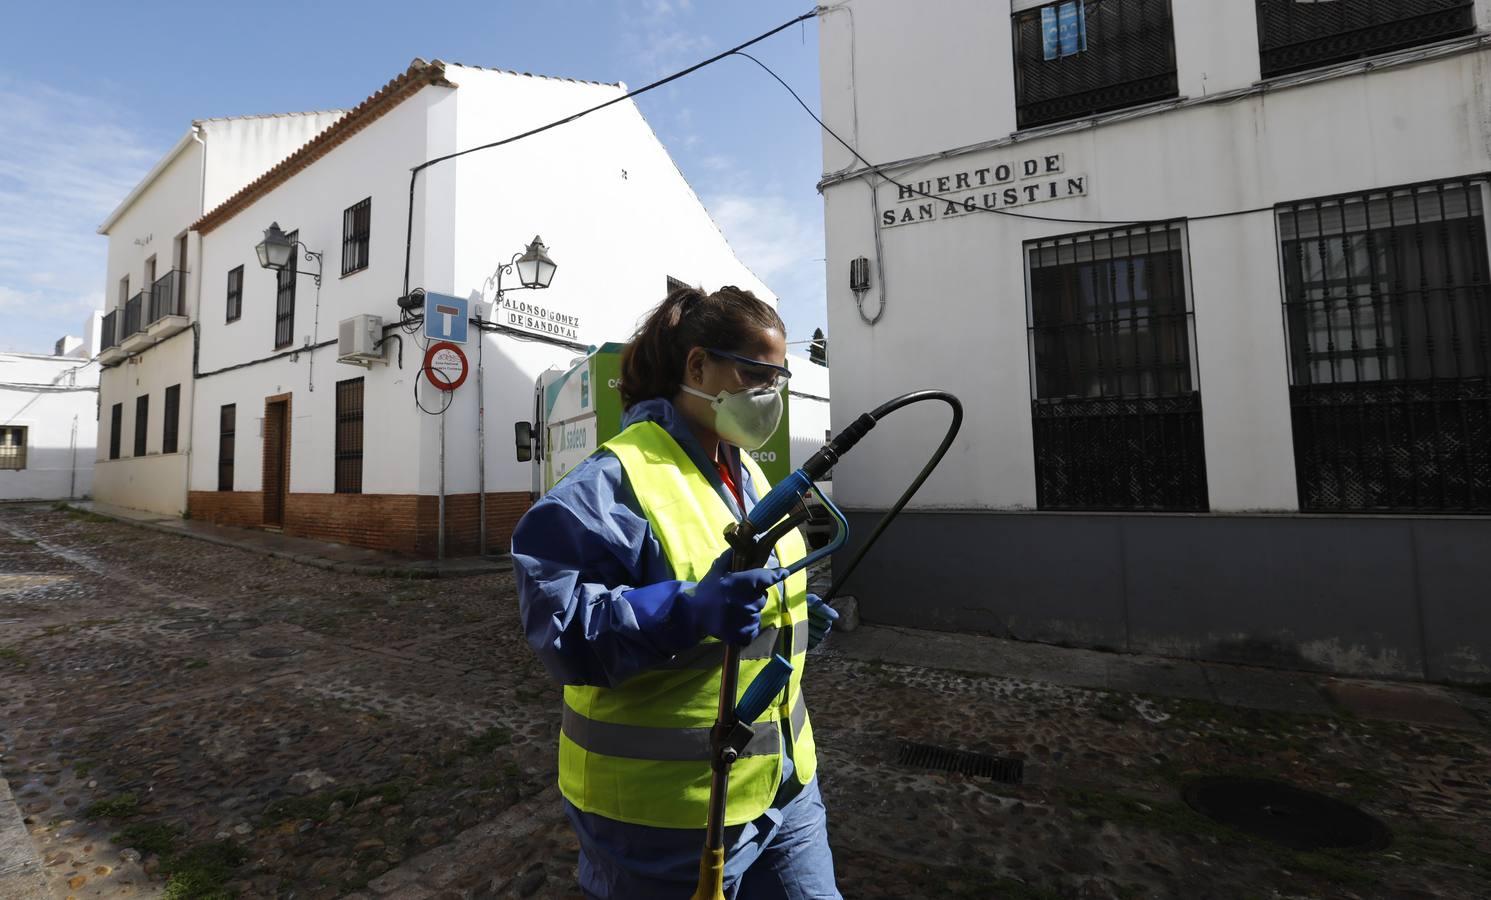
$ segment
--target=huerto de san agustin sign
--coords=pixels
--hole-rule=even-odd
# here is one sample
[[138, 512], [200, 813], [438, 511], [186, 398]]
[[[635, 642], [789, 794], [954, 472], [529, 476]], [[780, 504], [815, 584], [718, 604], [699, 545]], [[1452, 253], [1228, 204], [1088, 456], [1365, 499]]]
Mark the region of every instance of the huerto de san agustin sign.
[[900, 187], [895, 207], [881, 212], [880, 227], [892, 227], [977, 213], [981, 210], [995, 210], [1087, 195], [1087, 175], [1069, 175], [1064, 173], [1064, 154], [1050, 154], [1008, 163], [993, 165], [907, 183]]

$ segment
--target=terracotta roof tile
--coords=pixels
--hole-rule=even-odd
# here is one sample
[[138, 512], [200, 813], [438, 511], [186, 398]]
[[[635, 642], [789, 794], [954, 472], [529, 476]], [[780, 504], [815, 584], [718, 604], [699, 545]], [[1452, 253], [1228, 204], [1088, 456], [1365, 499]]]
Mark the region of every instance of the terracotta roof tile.
[[395, 78], [282, 161], [197, 220], [191, 228], [204, 235], [231, 218], [250, 204], [317, 160], [426, 86], [457, 87], [446, 76], [444, 63], [438, 60], [429, 62], [416, 58], [405, 72]]

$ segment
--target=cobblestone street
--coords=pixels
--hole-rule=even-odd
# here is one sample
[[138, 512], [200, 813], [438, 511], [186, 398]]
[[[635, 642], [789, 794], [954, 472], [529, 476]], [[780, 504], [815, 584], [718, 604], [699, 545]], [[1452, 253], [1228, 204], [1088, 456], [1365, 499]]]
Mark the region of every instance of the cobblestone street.
[[[522, 640], [510, 575], [420, 580], [336, 573], [44, 506], [2, 506], [0, 521], [0, 763], [53, 897], [87, 897], [573, 897], [577, 852], [553, 788], [560, 696]], [[1476, 692], [1437, 688], [1425, 697], [1459, 712], [1436, 724], [1365, 715], [1328, 702], [1302, 713], [879, 661], [853, 651], [858, 633], [837, 635], [811, 658], [807, 689], [841, 890], [848, 898], [1233, 898], [1308, 897], [1481, 898], [1491, 895], [1491, 703]], [[1212, 823], [1181, 801], [1181, 784], [1202, 773], [1273, 777], [1359, 805], [1391, 828], [1392, 844], [1376, 851], [1293, 851]], [[1023, 759], [1022, 784], [910, 767], [897, 762], [904, 741]]]

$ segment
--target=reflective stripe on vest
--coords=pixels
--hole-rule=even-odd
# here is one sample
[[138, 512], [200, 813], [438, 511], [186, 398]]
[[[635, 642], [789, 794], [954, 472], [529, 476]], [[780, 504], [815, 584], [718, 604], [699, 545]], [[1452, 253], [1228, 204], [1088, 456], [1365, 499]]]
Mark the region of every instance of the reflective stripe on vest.
[[[560, 744], [559, 778], [562, 794], [580, 810], [625, 822], [661, 827], [702, 828], [706, 820], [710, 775], [709, 734], [716, 715], [723, 645], [708, 637], [694, 647], [614, 688], [566, 685]], [[739, 698], [775, 652], [789, 654], [795, 669], [787, 687], [755, 724], [756, 735], [732, 769], [726, 812], [726, 825], [740, 825], [762, 814], [776, 795], [782, 776], [782, 749], [789, 742], [798, 779], [807, 784], [816, 769], [809, 719], [800, 688], [808, 634], [805, 573], [798, 573], [770, 592], [762, 614], [762, 633], [741, 653]], [[674, 439], [656, 423], [636, 423], [603, 447], [619, 459], [635, 496], [678, 581], [699, 581], [727, 546], [723, 531], [737, 520], [724, 499]], [[799, 532], [792, 531], [776, 545], [778, 564], [788, 565], [807, 553]], [[741, 454], [759, 497], [770, 485], [754, 461]]]

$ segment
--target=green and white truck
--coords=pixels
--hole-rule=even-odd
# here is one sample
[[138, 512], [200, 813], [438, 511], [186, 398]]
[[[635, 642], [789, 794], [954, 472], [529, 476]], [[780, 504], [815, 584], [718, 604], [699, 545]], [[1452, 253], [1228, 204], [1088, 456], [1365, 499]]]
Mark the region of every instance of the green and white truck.
[[[599, 446], [621, 431], [622, 403], [618, 388], [622, 343], [607, 343], [583, 358], [576, 359], [566, 371], [556, 368], [543, 372], [536, 382], [533, 421], [515, 424], [517, 460], [533, 462], [533, 498], [540, 497]], [[774, 484], [793, 471], [793, 392], [789, 392], [781, 425], [763, 448], [749, 452]], [[817, 429], [810, 453], [822, 444], [827, 418], [827, 398], [821, 399], [824, 426]], [[798, 395], [797, 403], [821, 398]]]

